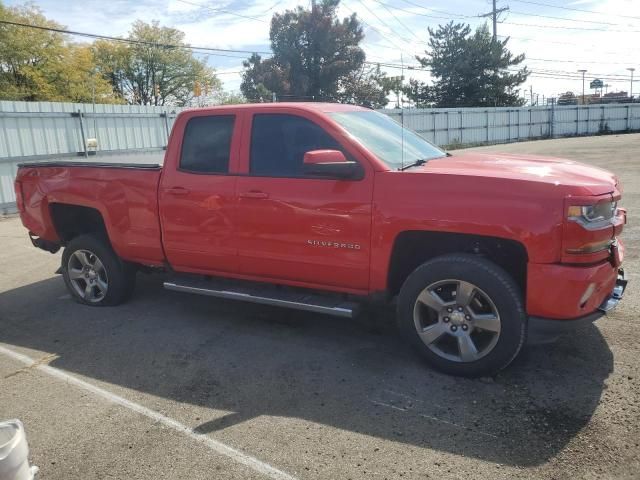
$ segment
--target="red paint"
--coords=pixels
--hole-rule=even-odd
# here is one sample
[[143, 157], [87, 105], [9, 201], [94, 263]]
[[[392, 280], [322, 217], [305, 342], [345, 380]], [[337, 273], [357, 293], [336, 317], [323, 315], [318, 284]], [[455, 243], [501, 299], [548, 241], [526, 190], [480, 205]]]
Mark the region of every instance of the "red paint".
[[[607, 171], [571, 161], [519, 155], [467, 153], [431, 160], [424, 165], [401, 172], [390, 169], [328, 116], [325, 112], [365, 110], [346, 105], [294, 103], [219, 107], [182, 112], [176, 121], [161, 171], [86, 167], [20, 167], [16, 185], [23, 224], [33, 233], [53, 242], [59, 240], [49, 214], [49, 205], [56, 202], [93, 207], [102, 214], [114, 249], [124, 259], [154, 266], [167, 262], [177, 271], [204, 273], [360, 294], [384, 291], [387, 287], [390, 258], [396, 237], [404, 231], [439, 231], [491, 236], [518, 241], [527, 250], [528, 262], [526, 302], [528, 314], [561, 319], [589, 314], [612, 289], [623, 248], [583, 255], [567, 253], [571, 249], [620, 235], [627, 215], [621, 208], [616, 218], [602, 229], [591, 231], [565, 220], [568, 206], [621, 198], [616, 178]], [[340, 143], [349, 158], [361, 164], [364, 173], [359, 180], [260, 177], [248, 174], [252, 118], [257, 113], [286, 113], [307, 118], [323, 128]], [[177, 168], [185, 126], [190, 117], [221, 114], [236, 116], [228, 175], [184, 173]], [[582, 308], [578, 303], [589, 283], [596, 283], [596, 292]], [[313, 152], [305, 156], [305, 162], [327, 162], [327, 153]]]
[[304, 163], [307, 164], [336, 163], [346, 162], [346, 158], [342, 152], [334, 150], [315, 150], [304, 153]]
[[[616, 282], [616, 267], [621, 264], [623, 257], [623, 248], [621, 243], [612, 265], [608, 260], [586, 268], [577, 266], [558, 264], [529, 264], [527, 279], [527, 311], [530, 315], [548, 318], [567, 319], [573, 319], [593, 312], [610, 294]], [[595, 284], [595, 292], [584, 305], [580, 307], [580, 299], [591, 283]]]

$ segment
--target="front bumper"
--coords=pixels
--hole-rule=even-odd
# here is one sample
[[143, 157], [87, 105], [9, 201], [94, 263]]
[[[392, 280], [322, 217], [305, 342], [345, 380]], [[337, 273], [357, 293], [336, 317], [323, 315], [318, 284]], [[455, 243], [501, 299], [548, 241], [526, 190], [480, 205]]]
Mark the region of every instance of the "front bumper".
[[562, 320], [570, 320], [581, 317], [596, 311], [599, 307], [610, 295], [615, 286], [619, 268], [624, 259], [624, 245], [619, 239], [611, 249], [609, 258], [593, 264], [585, 265], [557, 264], [545, 264], [529, 263], [527, 267], [526, 301], [528, 316]]
[[536, 343], [554, 338], [561, 334], [592, 323], [616, 307], [622, 298], [627, 285], [627, 281], [625, 277], [624, 270], [620, 267], [615, 284], [611, 292], [598, 307], [595, 311], [587, 315], [572, 319], [565, 319], [561, 320], [530, 316], [528, 325], [529, 343]]

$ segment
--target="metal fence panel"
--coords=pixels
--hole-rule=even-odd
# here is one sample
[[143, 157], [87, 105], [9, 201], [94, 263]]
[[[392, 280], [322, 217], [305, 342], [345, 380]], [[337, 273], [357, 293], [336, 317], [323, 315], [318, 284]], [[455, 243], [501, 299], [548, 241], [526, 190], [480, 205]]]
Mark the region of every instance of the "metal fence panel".
[[[157, 151], [165, 146], [179, 108], [168, 107], [37, 102], [0, 101], [0, 213], [12, 207], [15, 201], [13, 183], [19, 162], [27, 160], [43, 160], [55, 156], [84, 155], [86, 138], [95, 138], [98, 142], [98, 154], [93, 159], [108, 153]], [[380, 111], [418, 133], [431, 142], [443, 146], [503, 143], [530, 139], [640, 130], [640, 104], [612, 104], [608, 105], [476, 108], [423, 109], [389, 109]]]
[[84, 151], [83, 133], [85, 138], [97, 138], [99, 151], [157, 148], [165, 146], [167, 141], [167, 130], [170, 130], [176, 115], [181, 109], [172, 107], [86, 104], [42, 102], [20, 102], [0, 101], [0, 158], [31, 157], [42, 155], [66, 155]]

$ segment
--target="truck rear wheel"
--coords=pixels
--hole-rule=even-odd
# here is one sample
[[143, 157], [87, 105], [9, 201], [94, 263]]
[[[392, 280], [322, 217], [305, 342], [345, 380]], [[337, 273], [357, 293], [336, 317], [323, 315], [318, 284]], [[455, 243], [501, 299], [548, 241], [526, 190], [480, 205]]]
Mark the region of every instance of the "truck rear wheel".
[[67, 288], [74, 299], [80, 303], [93, 306], [111, 306], [120, 304], [127, 300], [133, 292], [135, 284], [135, 268], [120, 259], [106, 242], [92, 235], [82, 235], [71, 240], [64, 250], [62, 257], [62, 272]]
[[451, 254], [435, 258], [418, 267], [405, 281], [398, 298], [398, 322], [402, 334], [432, 366], [448, 374], [471, 377], [491, 375], [504, 368], [515, 358], [525, 341], [527, 321], [520, 291], [511, 277], [500, 267], [482, 257], [466, 254]]

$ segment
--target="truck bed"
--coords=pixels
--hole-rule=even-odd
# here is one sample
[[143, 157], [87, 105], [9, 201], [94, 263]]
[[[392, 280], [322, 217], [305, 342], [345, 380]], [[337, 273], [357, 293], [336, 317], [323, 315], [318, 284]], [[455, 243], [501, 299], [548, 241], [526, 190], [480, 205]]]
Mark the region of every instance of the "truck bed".
[[33, 162], [26, 162], [17, 164], [19, 168], [30, 168], [53, 167], [77, 167], [100, 168], [152, 169], [158, 169], [162, 168], [160, 164], [156, 163], [136, 163], [118, 162], [114, 161], [110, 162], [73, 161], [66, 160], [51, 160], [53, 161]]
[[121, 152], [101, 152], [87, 157], [81, 156], [59, 156], [23, 162], [18, 164], [18, 167], [49, 166], [71, 166], [104, 167], [133, 168], [158, 168], [162, 166], [164, 161], [164, 150], [157, 149], [153, 150], [133, 150]]
[[78, 159], [63, 159], [19, 164], [16, 186], [17, 202], [24, 225], [32, 234], [50, 242], [64, 243], [64, 224], [72, 225], [86, 223], [86, 216], [94, 212], [103, 223], [113, 248], [120, 257], [129, 261], [160, 266], [164, 259], [161, 243], [157, 192], [162, 168], [157, 155], [128, 155], [124, 154], [98, 158], [94, 161], [83, 157]]

